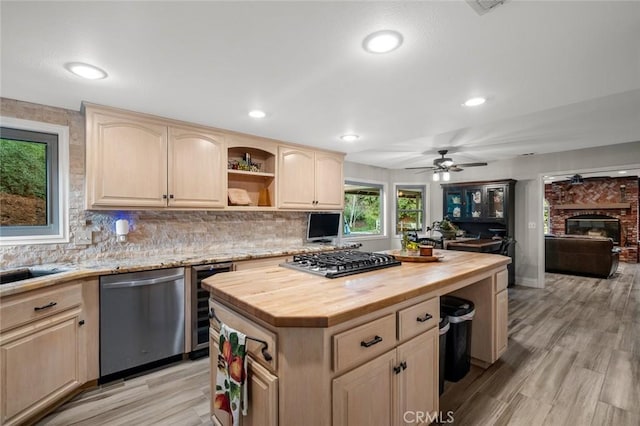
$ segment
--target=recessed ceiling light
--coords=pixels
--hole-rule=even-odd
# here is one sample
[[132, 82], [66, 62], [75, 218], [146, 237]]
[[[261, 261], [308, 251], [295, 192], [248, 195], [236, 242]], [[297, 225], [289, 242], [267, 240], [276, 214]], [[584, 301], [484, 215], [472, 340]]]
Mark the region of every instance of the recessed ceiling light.
[[266, 114], [264, 111], [260, 110], [253, 110], [249, 112], [248, 115], [253, 118], [258, 118], [258, 119], [267, 117], [266, 116]]
[[626, 171], [618, 171], [619, 174], [625, 174], [628, 172]]
[[89, 64], [77, 62], [74, 62], [65, 64], [65, 68], [72, 73], [78, 76], [88, 79], [95, 80], [99, 79], [103, 79], [107, 77], [107, 73], [103, 70], [99, 68]]
[[464, 102], [464, 106], [470, 107], [477, 106], [484, 104], [486, 102], [486, 98], [480, 97], [473, 97], [475, 98], [471, 98]]
[[403, 37], [399, 32], [392, 30], [382, 30], [370, 34], [363, 40], [363, 48], [370, 53], [388, 53], [398, 48], [403, 43]]
[[355, 141], [359, 139], [359, 135], [355, 134], [345, 134], [341, 136], [340, 135], [340, 139], [346, 142], [351, 142]]

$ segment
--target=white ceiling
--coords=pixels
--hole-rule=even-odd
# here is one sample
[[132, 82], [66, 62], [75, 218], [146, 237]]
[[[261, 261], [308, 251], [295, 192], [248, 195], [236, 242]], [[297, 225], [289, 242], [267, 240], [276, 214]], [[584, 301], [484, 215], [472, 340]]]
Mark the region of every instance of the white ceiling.
[[[480, 17], [465, 1], [405, 2], [12, 2], [1, 2], [1, 96], [78, 110], [82, 100], [349, 153], [347, 160], [390, 168], [430, 165], [438, 149], [451, 147], [455, 162], [490, 161], [532, 153], [540, 154], [640, 140], [640, 1], [525, 1], [511, 0]], [[404, 35], [404, 45], [390, 54], [368, 54], [361, 47], [364, 36], [379, 29], [395, 29]], [[110, 73], [107, 79], [87, 82], [67, 72], [62, 65], [77, 61], [95, 64]], [[472, 109], [460, 106], [465, 99], [479, 95], [489, 97], [486, 105]], [[269, 117], [259, 121], [246, 115], [253, 108], [265, 109]], [[337, 137], [354, 131], [362, 138], [347, 144]]]

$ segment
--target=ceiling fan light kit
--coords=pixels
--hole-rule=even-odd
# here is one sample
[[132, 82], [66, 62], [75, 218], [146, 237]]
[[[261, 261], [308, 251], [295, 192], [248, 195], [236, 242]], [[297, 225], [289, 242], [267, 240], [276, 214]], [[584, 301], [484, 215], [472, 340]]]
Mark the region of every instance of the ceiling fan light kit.
[[443, 171], [434, 171], [433, 176], [433, 182], [442, 181], [446, 182], [450, 180], [450, 172], [445, 170]]

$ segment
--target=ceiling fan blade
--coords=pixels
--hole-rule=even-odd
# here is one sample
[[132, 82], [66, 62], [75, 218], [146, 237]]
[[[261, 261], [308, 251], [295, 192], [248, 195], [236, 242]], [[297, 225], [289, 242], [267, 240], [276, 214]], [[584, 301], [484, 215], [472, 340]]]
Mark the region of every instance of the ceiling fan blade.
[[454, 165], [449, 168], [448, 171], [457, 172], [458, 172], [465, 170], [461, 168], [457, 165]]
[[439, 169], [437, 167], [429, 166], [422, 166], [420, 167], [409, 167], [404, 169], [409, 170], [422, 170], [426, 171]]
[[489, 164], [485, 162], [477, 162], [475, 163], [465, 163], [455, 165], [458, 167], [471, 167], [486, 166]]

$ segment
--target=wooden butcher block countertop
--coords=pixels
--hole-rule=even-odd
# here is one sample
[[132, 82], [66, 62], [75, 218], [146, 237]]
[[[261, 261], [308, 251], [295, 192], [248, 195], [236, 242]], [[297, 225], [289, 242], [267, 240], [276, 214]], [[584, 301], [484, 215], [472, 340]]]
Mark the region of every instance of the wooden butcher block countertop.
[[430, 263], [416, 263], [404, 262], [399, 266], [332, 279], [277, 266], [213, 275], [203, 281], [204, 287], [209, 290], [213, 298], [224, 302], [239, 311], [260, 319], [276, 327], [328, 327], [430, 292], [445, 294], [456, 284], [505, 266], [511, 262], [510, 258], [502, 255], [436, 250], [436, 254], [445, 256], [441, 261]]

